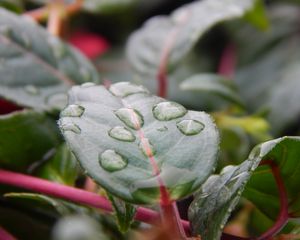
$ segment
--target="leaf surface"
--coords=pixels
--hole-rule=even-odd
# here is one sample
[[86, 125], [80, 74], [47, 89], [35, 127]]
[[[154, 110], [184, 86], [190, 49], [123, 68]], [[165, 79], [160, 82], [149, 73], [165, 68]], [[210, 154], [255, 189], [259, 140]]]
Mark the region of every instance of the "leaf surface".
[[48, 33], [41, 27], [27, 17], [18, 16], [3, 9], [0, 9], [0, 55], [1, 59], [0, 66], [0, 96], [21, 106], [29, 107], [41, 110], [45, 110], [62, 109], [66, 104], [66, 92], [71, 85], [90, 81], [95, 82], [99, 82], [99, 77], [97, 72], [88, 60], [75, 49]]
[[129, 202], [150, 204], [160, 201], [160, 191], [162, 186], [167, 190], [170, 198], [174, 200], [187, 196], [196, 190], [207, 178], [215, 165], [218, 149], [219, 139], [217, 130], [209, 115], [203, 112], [188, 111], [181, 105], [149, 94], [147, 90], [141, 86], [124, 82], [112, 85], [108, 91], [102, 86], [81, 86], [73, 87], [69, 94], [69, 106], [61, 112], [59, 124], [64, 136], [70, 147], [87, 173], [91, 177], [109, 192]]

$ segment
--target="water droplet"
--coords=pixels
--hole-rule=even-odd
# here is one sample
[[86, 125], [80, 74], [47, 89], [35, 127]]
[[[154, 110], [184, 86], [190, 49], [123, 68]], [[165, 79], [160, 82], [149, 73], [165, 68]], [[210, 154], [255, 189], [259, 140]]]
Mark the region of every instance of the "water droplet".
[[117, 110], [116, 109], [115, 113], [118, 118], [130, 128], [137, 130], [141, 128], [143, 126], [144, 122], [142, 115], [136, 110], [131, 108], [121, 108]]
[[117, 171], [122, 169], [126, 167], [128, 163], [126, 159], [119, 154], [117, 153], [113, 150], [106, 150], [101, 154], [99, 158], [100, 164], [104, 169], [110, 172]]
[[147, 89], [146, 89], [142, 86], [137, 85], [127, 82], [120, 82], [122, 83], [117, 83], [110, 86], [109, 91], [114, 95], [118, 97], [125, 97], [133, 94], [140, 93], [149, 93]]
[[159, 103], [153, 107], [153, 114], [155, 118], [161, 121], [167, 121], [171, 120], [184, 116], [187, 112], [187, 110], [181, 105], [177, 103], [173, 102], [161, 102]]
[[37, 95], [39, 93], [39, 89], [33, 85], [28, 85], [26, 86], [25, 87], [25, 91], [30, 94], [33, 95]]
[[88, 82], [81, 84], [81, 87], [86, 88], [91, 87], [97, 85], [95, 83], [91, 82]]
[[224, 224], [221, 224], [220, 226], [220, 230], [221, 230], [225, 227]]
[[90, 72], [91, 71], [89, 71], [85, 68], [83, 67], [79, 69], [79, 71], [81, 75], [84, 80], [84, 81], [89, 82], [91, 80], [92, 76]]
[[131, 142], [135, 141], [136, 138], [135, 137], [131, 132], [124, 127], [120, 126], [117, 126], [117, 127], [112, 128], [108, 133], [110, 137], [111, 137], [118, 140]]
[[144, 155], [148, 157], [152, 157], [155, 153], [155, 150], [153, 146], [149, 140], [150, 139], [144, 138], [142, 138], [140, 143], [139, 146], [144, 154]]
[[67, 104], [67, 102], [68, 98], [66, 93], [56, 93], [58, 94], [51, 95], [47, 97], [46, 102], [50, 107], [57, 109], [63, 109]]
[[177, 128], [184, 134], [189, 136], [191, 135], [195, 135], [200, 133], [204, 128], [205, 127], [204, 124], [196, 120], [182, 120], [176, 124]]
[[157, 131], [163, 132], [168, 130], [169, 129], [165, 126], [162, 127], [158, 128], [157, 127]]
[[55, 57], [55, 58], [59, 59], [63, 58], [66, 54], [66, 48], [62, 42], [59, 39], [52, 37], [50, 38], [49, 38], [48, 42], [50, 45], [53, 52], [53, 54]]
[[73, 123], [63, 123], [59, 122], [59, 125], [60, 127], [64, 132], [69, 131], [74, 132], [72, 133], [80, 134], [81, 132], [81, 130], [79, 126]]
[[73, 105], [70, 105], [62, 111], [60, 115], [62, 116], [60, 117], [81, 117], [84, 112], [85, 108], [79, 105], [71, 104]]

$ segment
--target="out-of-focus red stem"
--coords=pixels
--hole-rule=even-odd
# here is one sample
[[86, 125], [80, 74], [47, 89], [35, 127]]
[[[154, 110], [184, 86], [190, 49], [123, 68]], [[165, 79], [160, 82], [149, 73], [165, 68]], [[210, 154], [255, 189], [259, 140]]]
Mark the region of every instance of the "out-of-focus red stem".
[[16, 238], [10, 233], [0, 226], [0, 240], [16, 240]]
[[273, 226], [264, 233], [259, 237], [258, 236], [257, 240], [266, 240], [270, 239], [277, 233], [282, 229], [287, 222], [289, 218], [288, 207], [288, 197], [286, 189], [284, 185], [284, 183], [280, 173], [280, 170], [277, 164], [273, 161], [269, 160], [261, 161], [261, 165], [268, 165], [271, 169], [277, 185], [280, 199], [280, 209], [279, 214]]
[[233, 78], [235, 73], [236, 65], [236, 47], [233, 43], [229, 43], [225, 48], [221, 56], [220, 62], [219, 64], [218, 73], [226, 77]]

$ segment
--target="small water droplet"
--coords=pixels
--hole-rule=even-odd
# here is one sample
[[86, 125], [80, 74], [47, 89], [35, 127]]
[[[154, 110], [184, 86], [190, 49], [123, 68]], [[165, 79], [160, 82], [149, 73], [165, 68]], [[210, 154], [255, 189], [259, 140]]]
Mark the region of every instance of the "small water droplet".
[[67, 102], [68, 98], [66, 93], [56, 93], [58, 94], [51, 95], [46, 98], [46, 101], [47, 105], [56, 109], [63, 109], [67, 104]]
[[142, 86], [137, 85], [127, 82], [122, 82], [120, 83], [112, 84], [109, 89], [110, 92], [114, 95], [118, 97], [125, 97], [133, 94], [142, 93], [149, 93], [147, 89], [146, 89]]
[[157, 127], [157, 131], [164, 132], [168, 130], [169, 129], [165, 126], [162, 127], [158, 128]]
[[224, 229], [225, 225], [224, 227], [224, 224], [221, 224], [220, 226], [220, 230]]
[[62, 116], [60, 117], [81, 117], [84, 112], [85, 108], [79, 105], [71, 104], [73, 105], [70, 105], [62, 111], [60, 115]]
[[82, 88], [86, 88], [91, 87], [97, 85], [95, 83], [91, 82], [87, 82], [82, 84], [81, 85]]
[[187, 110], [181, 105], [177, 103], [173, 102], [161, 102], [159, 103], [153, 107], [153, 114], [156, 119], [162, 121], [167, 121], [171, 120], [184, 116], [187, 112]]
[[92, 76], [90, 72], [91, 71], [89, 71], [85, 68], [83, 67], [79, 69], [79, 71], [81, 75], [84, 80], [84, 81], [89, 82], [91, 80]]
[[28, 85], [26, 86], [25, 87], [25, 91], [30, 94], [33, 95], [37, 95], [39, 93], [39, 89], [33, 85]]
[[123, 157], [119, 154], [117, 153], [113, 150], [105, 150], [100, 156], [99, 158], [100, 164], [103, 168], [104, 169], [110, 172], [117, 171], [122, 169], [126, 167], [128, 163], [128, 161]]
[[79, 126], [73, 123], [63, 123], [59, 122], [59, 125], [60, 127], [64, 132], [69, 131], [73, 132], [77, 134], [80, 134], [81, 132], [81, 130]]
[[118, 126], [113, 128], [108, 132], [108, 133], [110, 137], [111, 137], [118, 140], [131, 142], [135, 141], [136, 138], [135, 137], [129, 130], [124, 127], [120, 126]]
[[144, 122], [142, 115], [136, 110], [131, 108], [121, 108], [117, 110], [116, 109], [115, 113], [118, 118], [130, 128], [137, 130], [141, 128], [143, 126]]
[[156, 152], [153, 146], [149, 140], [150, 139], [144, 138], [142, 138], [140, 143], [139, 146], [144, 154], [144, 155], [148, 157], [153, 157], [151, 156], [155, 155], [155, 151]]
[[185, 135], [189, 135], [188, 136], [199, 134], [204, 128], [205, 127], [204, 124], [196, 120], [182, 120], [176, 124], [177, 128]]
[[63, 58], [66, 54], [66, 48], [62, 42], [59, 39], [52, 37], [50, 38], [49, 38], [48, 42], [50, 45], [53, 52], [53, 54], [55, 57], [55, 58], [59, 59]]

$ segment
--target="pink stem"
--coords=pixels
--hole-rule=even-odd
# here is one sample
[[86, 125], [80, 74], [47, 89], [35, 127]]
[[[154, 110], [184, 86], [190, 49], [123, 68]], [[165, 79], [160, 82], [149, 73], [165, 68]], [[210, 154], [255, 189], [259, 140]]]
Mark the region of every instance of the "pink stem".
[[17, 239], [13, 236], [3, 228], [0, 226], [0, 240], [15, 240]]
[[[60, 198], [78, 203], [101, 209], [108, 212], [112, 212], [112, 207], [109, 201], [105, 198], [97, 194], [86, 191], [76, 188], [55, 183], [42, 179], [22, 174], [0, 169], [0, 184], [4, 184], [17, 187], [23, 188], [32, 191], [39, 192], [43, 194], [50, 195], [54, 197]], [[161, 217], [159, 213], [153, 210], [147, 208], [139, 207], [135, 216], [136, 220], [151, 224]], [[188, 235], [190, 234], [190, 223], [185, 220], [180, 220], [183, 228]], [[222, 233], [222, 239], [227, 239], [234, 240], [243, 238], [236, 237], [229, 234]]]
[[236, 48], [234, 44], [231, 43], [226, 46], [222, 54], [219, 65], [218, 73], [221, 75], [231, 78], [233, 78], [235, 73], [236, 63]]
[[287, 223], [289, 218], [288, 207], [288, 197], [284, 183], [282, 178], [280, 172], [278, 165], [273, 161], [269, 160], [265, 160], [259, 165], [266, 165], [270, 166], [271, 169], [277, 185], [280, 199], [280, 211], [278, 216], [274, 225], [259, 237], [258, 236], [257, 240], [266, 240], [270, 239], [277, 233], [281, 230], [283, 226]]

